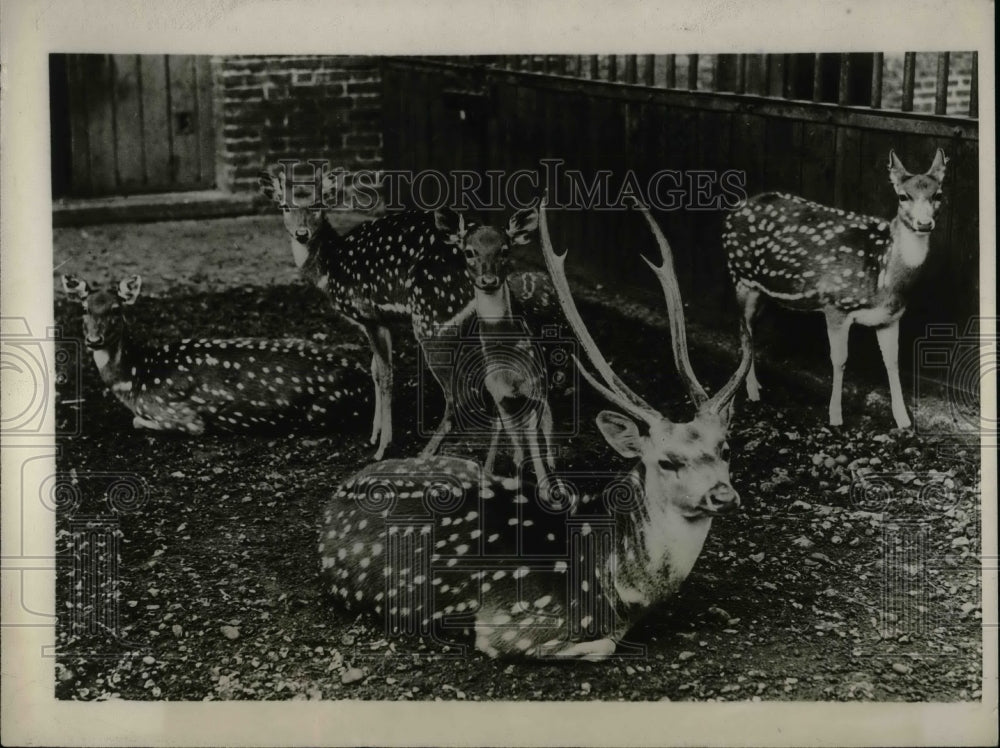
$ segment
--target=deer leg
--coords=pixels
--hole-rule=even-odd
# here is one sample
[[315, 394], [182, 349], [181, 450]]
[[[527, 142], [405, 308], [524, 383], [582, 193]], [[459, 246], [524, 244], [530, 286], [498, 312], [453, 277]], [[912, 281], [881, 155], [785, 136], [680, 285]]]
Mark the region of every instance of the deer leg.
[[901, 386], [898, 365], [899, 323], [898, 320], [876, 330], [876, 335], [888, 377], [893, 414], [897, 427], [902, 429], [911, 427], [911, 421], [907, 412]]
[[426, 458], [436, 454], [443, 440], [453, 427], [454, 395], [451, 377], [453, 373], [451, 367], [445, 367], [441, 370], [436, 369], [429, 356], [426, 361], [435, 379], [442, 389], [445, 401], [444, 412], [441, 420], [435, 432], [421, 453], [422, 457]]
[[[372, 344], [374, 356], [378, 359], [377, 367], [373, 359], [373, 371], [378, 368], [378, 380], [376, 388], [376, 406], [375, 417], [379, 422], [377, 426], [378, 436], [378, 447], [374, 456], [376, 460], [382, 459], [386, 450], [392, 439], [392, 416], [391, 409], [393, 382], [392, 359], [392, 344], [390, 330], [382, 326], [372, 326], [367, 329]], [[377, 428], [373, 424], [373, 436]]]
[[534, 407], [526, 415], [524, 433], [535, 473], [536, 480], [539, 487], [540, 494], [543, 498], [547, 498], [547, 472], [542, 460], [539, 438], [540, 426], [540, 407]]
[[833, 308], [826, 311], [827, 330], [830, 347], [830, 358], [833, 372], [831, 397], [829, 407], [829, 423], [833, 426], [842, 426], [842, 409], [841, 404], [843, 384], [843, 375], [848, 355], [848, 346], [850, 322], [844, 314]]
[[[745, 327], [741, 328], [741, 338], [748, 338], [753, 350], [753, 324], [759, 310], [760, 291], [742, 283], [738, 283], [736, 287], [737, 299], [743, 311]], [[749, 401], [760, 401], [760, 385], [755, 373], [755, 353], [754, 351], [746, 380], [746, 384]]]
[[373, 445], [377, 443], [379, 439], [381, 428], [382, 398], [382, 384], [381, 386], [382, 372], [381, 359], [377, 353], [373, 353], [371, 365], [371, 371], [375, 395], [374, 402], [374, 409], [370, 442]]
[[157, 422], [138, 416], [134, 416], [132, 423], [134, 429], [162, 430], [161, 424]]
[[587, 661], [596, 662], [603, 660], [612, 655], [616, 649], [616, 642], [609, 637], [600, 639], [576, 643], [570, 643], [562, 649], [552, 652], [552, 656], [559, 658], [579, 658]]
[[486, 477], [493, 474], [500, 435], [502, 430], [502, 424], [499, 415], [493, 419], [493, 430], [491, 436], [491, 440], [483, 472]]
[[549, 470], [556, 470], [553, 443], [553, 419], [551, 409], [546, 399], [541, 405], [540, 423], [546, 446], [546, 460]]

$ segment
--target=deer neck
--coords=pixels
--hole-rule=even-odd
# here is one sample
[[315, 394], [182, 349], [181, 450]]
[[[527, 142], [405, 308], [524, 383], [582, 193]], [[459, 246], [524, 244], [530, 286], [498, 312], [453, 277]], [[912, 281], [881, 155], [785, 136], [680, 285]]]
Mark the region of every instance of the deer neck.
[[644, 607], [673, 594], [689, 574], [700, 554], [711, 525], [711, 517], [691, 519], [686, 517], [670, 502], [650, 502], [648, 481], [638, 467], [627, 478], [633, 489], [642, 491], [637, 510], [620, 515], [617, 544], [618, 564], [615, 586], [620, 598], [627, 604]]
[[912, 270], [920, 267], [926, 259], [929, 249], [929, 233], [917, 233], [907, 226], [898, 215], [891, 224], [892, 242], [890, 259], [897, 262], [907, 269]]
[[115, 345], [92, 350], [92, 355], [102, 380], [109, 387], [122, 382], [124, 368], [123, 364], [129, 345], [125, 331]]
[[475, 288], [475, 297], [477, 313], [482, 323], [488, 326], [502, 320], [507, 321], [512, 319], [509, 289], [507, 283], [503, 282], [496, 291], [488, 292]]
[[333, 255], [340, 243], [341, 237], [325, 217], [316, 232], [307, 244], [302, 244], [292, 237], [291, 246], [294, 261], [302, 276], [314, 282], [319, 282], [320, 278], [326, 273], [325, 267], [329, 264], [328, 259]]

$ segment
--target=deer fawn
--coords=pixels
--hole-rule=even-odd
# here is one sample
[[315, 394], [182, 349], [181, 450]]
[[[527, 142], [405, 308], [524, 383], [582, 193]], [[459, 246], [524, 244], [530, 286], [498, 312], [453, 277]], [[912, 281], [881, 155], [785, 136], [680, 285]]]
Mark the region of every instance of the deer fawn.
[[257, 429], [298, 424], [333, 423], [356, 410], [367, 389], [367, 374], [361, 365], [343, 358], [337, 351], [296, 339], [180, 340], [154, 348], [131, 340], [123, 308], [135, 303], [141, 288], [140, 275], [121, 280], [116, 291], [94, 290], [87, 282], [71, 276], [62, 276], [63, 289], [82, 303], [85, 346], [91, 351], [103, 382], [134, 415], [133, 427], [201, 435], [208, 426], [227, 431]]
[[371, 465], [341, 485], [324, 514], [319, 550], [327, 589], [349, 609], [366, 608], [383, 615], [388, 628], [432, 635], [439, 631], [475, 629], [475, 647], [492, 657], [503, 655], [600, 659], [612, 654], [630, 627], [651, 605], [673, 595], [698, 558], [713, 517], [738, 507], [739, 498], [730, 481], [726, 440], [733, 398], [750, 366], [750, 344], [744, 340], [742, 361], [729, 381], [710, 399], [691, 371], [685, 340], [683, 313], [670, 248], [653, 219], [643, 211], [660, 247], [662, 265], [649, 264], [662, 283], [673, 332], [673, 355], [698, 410], [692, 423], [674, 423], [647, 404], [615, 375], [584, 326], [570, 291], [563, 266], [566, 255], [556, 256], [550, 244], [544, 210], [540, 216], [543, 251], [561, 306], [603, 383], [577, 362], [589, 383], [625, 413], [602, 411], [596, 421], [603, 438], [622, 456], [639, 461], [629, 473], [611, 481], [605, 492], [606, 517], [590, 516], [584, 507], [602, 502], [555, 492], [547, 504], [523, 482], [518, 490], [483, 475], [477, 463], [450, 457], [404, 459]]
[[[498, 230], [465, 223], [451, 210], [394, 212], [360, 225], [342, 237], [330, 225], [324, 205], [329, 205], [335, 197], [336, 183], [328, 171], [322, 177], [322, 201], [304, 200], [298, 183], [294, 191], [295, 204], [286, 203], [285, 173], [260, 172], [260, 191], [283, 209], [285, 226], [291, 238], [294, 259], [304, 278], [325, 291], [337, 312], [364, 330], [373, 351], [372, 373], [376, 394], [371, 443], [378, 445], [374, 459], [381, 459], [392, 438], [391, 408], [393, 383], [392, 338], [388, 325], [394, 321], [410, 319], [417, 343], [445, 337], [473, 318], [475, 308], [472, 284], [467, 272], [463, 248], [468, 244], [500, 235]], [[425, 358], [445, 397], [445, 414], [423, 453], [428, 456], [435, 453], [452, 426], [455, 396], [451, 363], [442, 364], [431, 356]]]
[[[904, 402], [898, 369], [899, 320], [905, 311], [906, 297], [925, 260], [940, 201], [947, 159], [940, 149], [925, 174], [910, 174], [892, 151], [889, 155], [889, 178], [900, 204], [892, 222], [829, 207], [791, 195], [767, 192], [750, 199], [744, 207], [727, 216], [723, 237], [729, 267], [746, 323], [744, 334], [752, 338], [752, 324], [762, 295], [787, 308], [825, 312], [833, 374], [829, 413], [830, 425], [842, 425], [841, 397], [851, 323], [874, 327], [888, 377], [893, 415], [899, 429], [912, 425]], [[759, 400], [760, 386], [752, 365], [746, 382], [750, 400]]]
[[[532, 344], [530, 334], [521, 318], [515, 319], [508, 280], [510, 245], [528, 243], [528, 233], [536, 230], [538, 217], [534, 209], [517, 212], [511, 219], [506, 235], [489, 227], [467, 228], [463, 217], [457, 214], [443, 214], [438, 226], [460, 243], [473, 284], [478, 331], [483, 352], [486, 388], [496, 404], [498, 416], [495, 420], [492, 440], [484, 469], [486, 475], [492, 475], [501, 429], [506, 430], [513, 443], [514, 461], [520, 467], [527, 446], [537, 480], [544, 486], [546, 476], [538, 435], [543, 434], [547, 451], [546, 461], [550, 469], [555, 469], [552, 453], [552, 416], [546, 396], [546, 376], [543, 362]], [[454, 225], [444, 225], [445, 217], [455, 221]]]

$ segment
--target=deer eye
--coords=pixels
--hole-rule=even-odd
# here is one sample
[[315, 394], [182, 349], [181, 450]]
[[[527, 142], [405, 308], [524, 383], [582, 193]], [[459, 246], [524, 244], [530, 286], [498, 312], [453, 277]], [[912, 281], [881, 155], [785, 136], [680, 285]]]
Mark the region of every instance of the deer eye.
[[658, 463], [660, 468], [666, 471], [678, 472], [681, 469], [682, 465], [681, 463], [673, 460], [667, 459], [659, 460]]
[[899, 193], [898, 196], [900, 202], [907, 202], [911, 199], [909, 195], [904, 193]]
[[729, 462], [731, 452], [730, 448], [727, 443], [726, 445], [723, 445], [720, 451], [720, 456], [723, 461]]

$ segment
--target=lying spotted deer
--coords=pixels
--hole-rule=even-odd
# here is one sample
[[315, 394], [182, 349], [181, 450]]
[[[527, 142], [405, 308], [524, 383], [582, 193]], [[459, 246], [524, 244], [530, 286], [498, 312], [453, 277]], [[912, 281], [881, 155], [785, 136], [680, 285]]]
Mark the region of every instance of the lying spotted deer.
[[669, 246], [653, 219], [643, 211], [659, 245], [663, 265], [649, 264], [662, 284], [670, 320], [674, 358], [698, 411], [690, 423], [673, 423], [625, 385], [613, 371], [584, 326], [569, 289], [562, 257], [552, 250], [543, 209], [541, 220], [543, 251], [560, 304], [600, 380], [577, 362], [589, 383], [622, 412], [601, 411], [596, 424], [607, 443], [623, 457], [639, 460], [629, 473], [610, 481], [604, 492], [605, 516], [591, 515], [585, 507], [602, 504], [601, 494], [542, 505], [527, 483], [514, 490], [482, 473], [477, 463], [450, 457], [403, 459], [371, 465], [339, 486], [324, 513], [319, 549], [326, 589], [349, 610], [367, 609], [383, 616], [389, 632], [405, 631], [427, 635], [474, 629], [476, 647], [488, 655], [601, 659], [612, 654], [636, 620], [654, 604], [671, 596], [689, 573], [700, 553], [714, 517], [738, 507], [739, 498], [730, 481], [727, 436], [734, 397], [749, 368], [752, 352], [744, 339], [742, 359], [730, 380], [710, 399], [694, 375], [688, 358], [683, 311]]
[[[767, 193], [752, 197], [743, 208], [727, 216], [723, 237], [729, 268], [746, 323], [744, 334], [752, 339], [752, 326], [762, 296], [790, 309], [825, 313], [833, 373], [829, 413], [830, 425], [842, 425], [841, 397], [850, 326], [855, 323], [874, 328], [888, 376], [893, 417], [899, 429], [912, 425], [904, 402], [898, 368], [899, 321], [905, 311], [908, 295], [928, 255], [929, 236], [935, 226], [947, 159], [939, 149], [927, 173], [911, 175], [892, 151], [889, 155], [889, 179], [899, 198], [896, 216], [890, 221], [833, 208], [787, 194]], [[752, 365], [746, 382], [750, 400], [760, 400], [760, 386]]]
[[137, 275], [122, 280], [115, 291], [95, 290], [87, 282], [71, 276], [62, 276], [63, 289], [82, 303], [84, 337], [104, 384], [134, 414], [133, 427], [200, 435], [208, 428], [226, 431], [241, 431], [314, 424], [331, 424], [357, 414], [358, 405], [366, 399], [368, 376], [363, 366], [343, 357], [341, 351], [297, 339], [277, 339], [181, 340], [158, 346], [148, 346], [131, 338], [123, 309], [135, 303], [141, 290], [141, 277]]
[[[372, 373], [376, 394], [371, 443], [378, 444], [374, 459], [381, 459], [392, 439], [392, 397], [393, 383], [392, 338], [389, 325], [400, 320], [410, 320], [416, 340], [422, 345], [428, 340], [461, 339], [455, 331], [473, 317], [475, 309], [472, 281], [466, 270], [465, 249], [479, 242], [520, 240], [523, 230], [513, 219], [505, 232], [463, 221], [451, 210], [394, 212], [358, 226], [341, 237], [330, 223], [325, 206], [335, 204], [337, 183], [328, 171], [322, 177], [322, 201], [316, 201], [311, 187], [297, 183], [287, 195], [285, 173], [260, 172], [260, 190], [281, 207], [292, 244], [293, 257], [303, 277], [325, 291], [336, 311], [364, 331], [373, 350]], [[455, 400], [452, 364], [427, 355], [426, 360], [445, 397], [445, 413], [424, 451], [425, 456], [434, 454], [453, 427]], [[511, 286], [535, 297], [524, 300], [545, 302], [534, 284], [519, 282]]]

